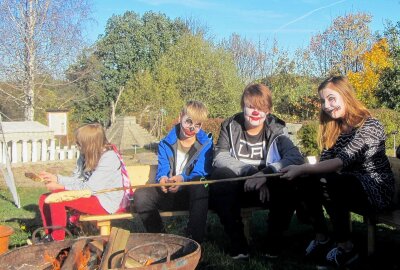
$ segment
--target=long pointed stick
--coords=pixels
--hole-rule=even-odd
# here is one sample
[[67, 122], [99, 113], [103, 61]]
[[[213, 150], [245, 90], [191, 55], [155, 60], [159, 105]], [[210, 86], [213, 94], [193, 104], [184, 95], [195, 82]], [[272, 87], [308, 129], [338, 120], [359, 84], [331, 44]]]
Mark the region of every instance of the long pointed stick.
[[[184, 186], [187, 185], [205, 185], [226, 182], [242, 181], [243, 180], [255, 178], [266, 177], [266, 178], [273, 177], [281, 176], [283, 173], [274, 173], [270, 174], [266, 174], [247, 176], [232, 178], [228, 178], [216, 180], [193, 181], [185, 182], [163, 183], [156, 183], [137, 185], [133, 185], [132, 189], [155, 187]], [[114, 188], [101, 190], [97, 191], [85, 190], [76, 190], [64, 191], [53, 193], [46, 197], [45, 203], [52, 203], [69, 201], [81, 198], [88, 198], [94, 195], [128, 189], [124, 187]]]

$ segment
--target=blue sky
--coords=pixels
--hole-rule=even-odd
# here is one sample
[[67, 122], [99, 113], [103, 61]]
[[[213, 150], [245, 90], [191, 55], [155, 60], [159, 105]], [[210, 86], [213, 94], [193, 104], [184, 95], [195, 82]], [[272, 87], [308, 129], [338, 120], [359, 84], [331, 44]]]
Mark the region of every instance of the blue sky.
[[383, 31], [385, 20], [389, 19], [394, 22], [400, 21], [400, 0], [338, 0], [334, 1], [322, 0], [254, 0], [231, 1], [225, 0], [214, 1], [208, 0], [94, 0], [94, 17], [97, 23], [92, 24], [88, 30], [90, 40], [95, 41], [99, 34], [103, 33], [107, 20], [114, 14], [119, 15], [129, 10], [142, 14], [147, 11], [161, 12], [172, 18], [193, 18], [208, 27], [210, 33], [217, 41], [229, 37], [233, 32], [254, 41], [278, 40], [280, 47], [293, 51], [297, 48], [307, 46], [311, 36], [323, 31], [329, 26], [334, 18], [350, 13], [365, 12], [373, 15], [373, 20], [370, 25], [371, 31]]

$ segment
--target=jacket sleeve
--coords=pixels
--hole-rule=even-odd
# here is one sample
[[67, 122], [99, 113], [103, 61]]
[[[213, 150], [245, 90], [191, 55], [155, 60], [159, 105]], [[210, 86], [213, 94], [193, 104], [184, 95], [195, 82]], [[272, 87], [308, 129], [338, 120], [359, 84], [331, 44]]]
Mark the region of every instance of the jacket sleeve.
[[[229, 139], [228, 124], [224, 122], [221, 125], [220, 134], [216, 145], [214, 154], [213, 165], [216, 168], [228, 168], [233, 171], [237, 175], [246, 175], [248, 171], [253, 169], [253, 166], [244, 163], [240, 161], [231, 155], [231, 147]], [[234, 134], [237, 136], [239, 134]]]
[[158, 149], [158, 164], [156, 178], [155, 180], [158, 184], [160, 179], [160, 178], [164, 176], [170, 177], [171, 171], [170, 165], [168, 157], [168, 147], [162, 140], [159, 144]]
[[107, 151], [102, 155], [96, 168], [90, 176], [87, 181], [83, 181], [79, 180], [72, 181], [72, 177], [59, 177], [59, 183], [64, 185], [66, 190], [76, 190], [89, 189], [95, 191], [112, 188], [122, 187], [121, 164], [119, 159], [116, 154], [112, 151]]
[[199, 154], [196, 164], [195, 164], [193, 169], [189, 175], [183, 174], [182, 175], [183, 177], [185, 182], [194, 180], [198, 180], [198, 178], [203, 177], [208, 177], [211, 173], [212, 169], [213, 153], [213, 143], [212, 138], [210, 138], [206, 145], [201, 151]]
[[342, 147], [341, 151], [336, 156], [343, 161], [343, 168], [345, 168], [360, 160], [364, 160], [368, 156], [372, 157], [378, 153], [382, 148], [385, 143], [386, 136], [382, 124], [376, 120], [369, 119], [360, 128], [356, 133], [354, 137], [346, 146]]
[[63, 184], [61, 185], [67, 186], [75, 183], [84, 181], [83, 175], [84, 161], [82, 154], [78, 159], [74, 170], [72, 175], [70, 176], [57, 175], [58, 181], [58, 183]]
[[304, 159], [299, 150], [287, 136], [283, 135], [282, 135], [277, 138], [277, 146], [279, 154], [281, 158], [281, 159], [277, 161], [270, 164], [268, 165], [276, 172], [280, 170], [280, 169], [290, 165], [299, 165], [304, 163]]

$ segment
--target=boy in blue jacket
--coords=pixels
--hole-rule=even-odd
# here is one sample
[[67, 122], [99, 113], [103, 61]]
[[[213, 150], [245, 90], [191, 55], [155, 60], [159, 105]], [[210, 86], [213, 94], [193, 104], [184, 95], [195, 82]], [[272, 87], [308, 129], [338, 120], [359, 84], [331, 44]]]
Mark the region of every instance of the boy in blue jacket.
[[[158, 148], [158, 167], [156, 177], [157, 183], [167, 183], [196, 181], [203, 177], [207, 177], [211, 174], [213, 154], [213, 142], [211, 136], [207, 135], [201, 128], [202, 124], [207, 118], [207, 109], [201, 102], [195, 101], [189, 101], [182, 110], [179, 116], [179, 123], [175, 125], [165, 138], [160, 141]], [[159, 210], [169, 211], [184, 210], [189, 210], [189, 219], [187, 227], [187, 236], [200, 243], [203, 241], [206, 223], [208, 207], [208, 189], [203, 185], [188, 185], [186, 186], [178, 186], [146, 188], [136, 190], [134, 197], [134, 211], [138, 213], [142, 221], [147, 232], [158, 233], [165, 231], [159, 212]]]

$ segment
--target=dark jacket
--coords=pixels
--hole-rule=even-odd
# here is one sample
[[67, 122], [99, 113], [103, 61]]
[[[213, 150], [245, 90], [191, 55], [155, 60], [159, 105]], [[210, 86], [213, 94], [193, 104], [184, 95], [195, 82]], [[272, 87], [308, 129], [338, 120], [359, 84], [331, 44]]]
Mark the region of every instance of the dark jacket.
[[[182, 171], [182, 175], [185, 182], [202, 177], [207, 177], [211, 173], [212, 167], [212, 155], [213, 145], [212, 136], [207, 134], [201, 129], [196, 135], [196, 140], [193, 147], [189, 151], [189, 156], [188, 161]], [[176, 163], [177, 143], [180, 130], [180, 124], [177, 124], [168, 134], [165, 138], [160, 141], [158, 148], [158, 167], [156, 177], [156, 181], [159, 182], [159, 179], [163, 176], [171, 177], [176, 175]]]
[[[225, 120], [221, 125], [221, 131], [215, 148], [213, 165], [217, 168], [229, 168], [238, 175], [246, 175], [250, 170], [254, 170], [254, 167], [239, 160], [237, 156], [237, 153], [241, 136], [241, 133], [245, 132], [245, 124], [244, 113], [241, 112]], [[288, 137], [285, 125], [285, 122], [270, 114], [266, 119], [265, 137], [267, 150], [266, 161], [266, 166], [271, 168], [275, 172], [279, 171], [282, 168], [294, 164], [301, 164], [305, 161], [298, 149]]]

